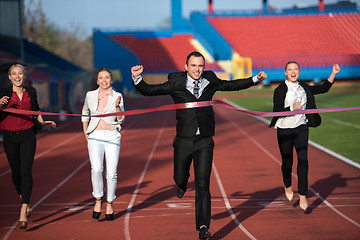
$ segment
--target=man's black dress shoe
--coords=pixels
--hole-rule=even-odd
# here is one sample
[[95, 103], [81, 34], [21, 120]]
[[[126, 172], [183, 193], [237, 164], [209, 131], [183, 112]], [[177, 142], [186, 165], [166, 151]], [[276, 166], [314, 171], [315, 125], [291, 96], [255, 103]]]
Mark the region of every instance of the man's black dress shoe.
[[211, 235], [207, 228], [206, 227], [202, 227], [200, 230], [199, 235], [199, 239], [207, 239], [211, 237]]
[[183, 190], [179, 187], [177, 189], [177, 196], [178, 198], [182, 198], [184, 195], [185, 191]]

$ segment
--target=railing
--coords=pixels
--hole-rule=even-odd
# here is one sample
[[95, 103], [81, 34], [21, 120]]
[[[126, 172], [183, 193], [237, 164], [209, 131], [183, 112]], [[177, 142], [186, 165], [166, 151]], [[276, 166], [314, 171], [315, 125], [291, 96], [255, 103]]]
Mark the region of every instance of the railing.
[[253, 68], [260, 69], [269, 69], [284, 68], [286, 63], [289, 61], [295, 61], [299, 63], [300, 67], [309, 67], [307, 68], [316, 67], [320, 67], [331, 66], [336, 63], [342, 66], [360, 66], [360, 54], [350, 54], [346, 55], [340, 54], [317, 54], [313, 55], [294, 55], [284, 56], [262, 57], [252, 57]]

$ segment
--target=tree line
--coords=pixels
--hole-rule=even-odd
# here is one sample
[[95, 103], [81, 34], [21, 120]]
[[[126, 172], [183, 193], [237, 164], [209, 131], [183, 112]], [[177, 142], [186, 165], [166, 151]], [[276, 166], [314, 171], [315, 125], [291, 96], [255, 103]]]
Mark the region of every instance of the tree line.
[[86, 36], [80, 25], [72, 25], [65, 29], [61, 29], [47, 19], [45, 14], [42, 9], [42, 4], [41, 0], [25, 0], [23, 7], [23, 37], [27, 40], [34, 43], [74, 64], [89, 70], [93, 69], [93, 57], [92, 36]]

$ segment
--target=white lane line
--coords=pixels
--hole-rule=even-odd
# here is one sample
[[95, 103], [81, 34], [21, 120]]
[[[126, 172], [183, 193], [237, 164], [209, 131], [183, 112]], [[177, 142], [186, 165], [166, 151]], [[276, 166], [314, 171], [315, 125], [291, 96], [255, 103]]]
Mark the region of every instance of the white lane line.
[[349, 159], [331, 150], [324, 147], [323, 146], [309, 140], [309, 144], [328, 154], [342, 161], [359, 169], [360, 169], [360, 164]]
[[[76, 169], [66, 178], [59, 184], [36, 203], [30, 207], [32, 211], [34, 209], [42, 202], [53, 193], [60, 187], [65, 183], [77, 172], [89, 162], [89, 159], [85, 161]], [[44, 151], [37, 155], [34, 159], [41, 157], [47, 153], [58, 148], [63, 145], [69, 142], [78, 137], [83, 135], [82, 131], [81, 133], [76, 134], [64, 141], [51, 148]], [[9, 229], [9, 230], [5, 235], [2, 240], [6, 240], [14, 230], [17, 226], [18, 222], [18, 219]], [[9, 170], [2, 174], [0, 177], [4, 175], [9, 172], [11, 171]], [[126, 129], [128, 129], [134, 122], [139, 120], [135, 120], [132, 124], [128, 125]]]
[[130, 201], [126, 210], [126, 212], [124, 222], [124, 230], [125, 238], [126, 240], [130, 240], [131, 239], [130, 235], [129, 226], [130, 217], [133, 206], [140, 187], [142, 183], [150, 163], [152, 159], [159, 142], [161, 136], [162, 136], [168, 117], [168, 113], [166, 118], [165, 118], [156, 140], [155, 141], [153, 147], [144, 167], [144, 168], [140, 177], [133, 193]]
[[358, 129], [360, 129], [360, 125], [347, 122], [337, 119], [331, 119], [329, 120], [337, 124], [346, 126], [351, 127]]
[[[135, 201], [135, 203], [146, 203], [163, 204], [168, 207], [157, 208], [160, 209], [174, 209], [174, 210], [193, 207], [194, 200], [186, 201], [182, 202], [178, 201], [170, 202], [172, 201]], [[257, 204], [262, 203], [266, 203], [267, 207], [271, 207], [274, 205], [281, 205], [287, 207], [283, 204], [288, 202], [287, 198], [282, 198], [274, 200], [272, 199], [247, 199], [249, 198], [241, 199], [233, 199], [228, 197], [229, 202], [236, 202], [237, 206], [241, 202], [253, 202]], [[93, 202], [87, 202], [85, 203], [55, 203], [53, 204], [43, 203], [42, 206], [62, 206], [70, 210], [80, 207], [82, 208], [89, 209], [93, 207], [87, 205]], [[4, 205], [0, 205], [0, 208], [6, 209], [11, 208], [18, 208], [20, 204], [6, 204]], [[351, 207], [360, 207], [360, 204], [345, 204], [333, 204], [334, 206]], [[341, 200], [342, 202], [347, 200], [351, 201], [355, 200], [359, 200], [359, 198], [326, 198], [332, 200]], [[0, 215], [8, 215], [17, 214], [19, 211], [9, 211], [5, 212], [1, 211]], [[116, 205], [120, 205], [124, 204], [128, 205], [130, 203], [126, 201], [118, 201], [113, 203]], [[219, 199], [211, 199], [211, 203], [218, 203], [224, 201], [222, 197]], [[242, 206], [234, 207], [232, 208], [259, 208], [255, 205], [253, 206]], [[38, 213], [51, 212], [53, 211], [31, 211], [34, 213]], [[144, 209], [144, 211], [151, 211], [156, 208], [152, 208], [150, 209]], [[121, 205], [120, 207], [115, 206], [114, 209], [118, 209], [120, 210], [122, 209]], [[223, 207], [217, 207], [213, 206], [212, 208], [225, 208]], [[136, 208], [132, 208], [133, 211]]]
[[[89, 159], [85, 161], [76, 169], [66, 178], [59, 184], [47, 194], [36, 203], [30, 207], [32, 211], [34, 209], [42, 202], [53, 193], [60, 187], [65, 183], [77, 172], [89, 162]], [[82, 131], [81, 133], [76, 134], [66, 140], [61, 142], [53, 147], [44, 151], [39, 154], [36, 155], [34, 159], [36, 159], [45, 155], [45, 154], [54, 150], [69, 142], [78, 137], [83, 135]], [[9, 229], [9, 230], [5, 235], [2, 240], [7, 240], [10, 235], [14, 230], [17, 226], [18, 222], [18, 219]], [[127, 129], [134, 124], [134, 122], [138, 121], [138, 119], [135, 119], [132, 123], [127, 125]], [[11, 171], [9, 170], [0, 174], [0, 178], [1, 177], [5, 175]], [[125, 131], [124, 129], [123, 132]]]
[[8, 170], [0, 174], [0, 177], [2, 177], [11, 172], [11, 171], [9, 168]]
[[[69, 142], [78, 137], [84, 134], [82, 133], [78, 133], [80, 134], [76, 134], [69, 138], [65, 140], [50, 148], [49, 148], [42, 152], [38, 154], [34, 157], [34, 161], [35, 160], [54, 150]], [[11, 172], [11, 169], [8, 170], [0, 174], [0, 178], [1, 177]]]
[[[342, 217], [353, 224], [358, 227], [360, 227], [360, 224], [356, 222], [339, 211], [324, 198], [312, 188], [309, 185], [309, 190], [315, 195], [329, 207], [329, 208]], [[237, 123], [232, 120], [231, 119], [231, 123], [239, 130], [251, 141], [263, 151], [271, 158], [280, 165], [281, 165], [281, 161], [279, 160], [262, 146], [262, 145], [253, 138], [239, 126], [238, 127]], [[297, 179], [297, 178], [296, 174], [292, 173], [293, 176]]]
[[213, 162], [213, 167], [214, 173], [216, 177], [217, 182], [219, 186], [223, 199], [228, 212], [233, 220], [240, 229], [251, 239], [256, 240], [256, 238], [252, 235], [246, 229], [239, 221], [236, 217], [233, 211], [232, 212], [232, 207], [229, 201], [226, 193], [219, 175], [216, 167], [214, 163]]
[[313, 192], [314, 195], [318, 196], [318, 198], [322, 201], [331, 209], [336, 213], [341, 216], [345, 219], [352, 223], [356, 226], [360, 228], [360, 224], [356, 222], [338, 210], [331, 204], [312, 188], [309, 185], [309, 189], [312, 193]]
[[[70, 179], [82, 168], [89, 162], [89, 159], [88, 159], [85, 161], [77, 168], [72, 172], [60, 183], [54, 188], [50, 191], [37, 202], [30, 208], [33, 209], [34, 209], [53, 193]], [[18, 224], [18, 219], [10, 228], [3, 238], [3, 240], [6, 240], [17, 226]]]
[[[56, 145], [51, 148], [48, 149], [38, 154], [34, 157], [34, 161], [35, 160], [41, 157], [47, 153], [52, 151], [71, 141], [75, 138], [79, 137], [80, 136], [84, 134], [82, 133], [78, 133], [80, 134], [76, 134], [68, 139], [63, 141]], [[126, 125], [126, 127], [127, 128], [123, 128], [122, 132], [126, 131], [124, 130], [127, 129], [128, 129], [142, 118], [140, 117], [137, 118], [131, 121], [131, 123]], [[0, 178], [1, 177], [11, 172], [11, 169], [8, 170], [0, 174]]]
[[[359, 169], [360, 169], [360, 164], [351, 160], [351, 159], [345, 157], [337, 153], [318, 144], [309, 140], [309, 144], [332, 156], [342, 161]], [[224, 99], [225, 102], [239, 109], [244, 110], [248, 110], [232, 102], [227, 99]], [[269, 120], [262, 117], [249, 115], [252, 116], [254, 118], [258, 119], [258, 120], [263, 122], [269, 125], [270, 121]]]

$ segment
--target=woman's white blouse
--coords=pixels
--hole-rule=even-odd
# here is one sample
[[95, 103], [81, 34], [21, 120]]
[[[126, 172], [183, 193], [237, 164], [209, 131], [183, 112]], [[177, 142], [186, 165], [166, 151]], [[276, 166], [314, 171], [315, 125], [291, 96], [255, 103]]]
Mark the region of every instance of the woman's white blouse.
[[[301, 101], [301, 109], [299, 110], [304, 110], [306, 109], [307, 99], [306, 93], [302, 86], [297, 82], [298, 83], [293, 83], [289, 81], [285, 80], [285, 84], [286, 84], [288, 89], [284, 102], [284, 106], [285, 108], [290, 107], [291, 111], [293, 111], [293, 107], [292, 107], [295, 102]], [[303, 124], [307, 124], [307, 120], [305, 114], [299, 114], [295, 115], [283, 117], [280, 117], [277, 121], [275, 125], [275, 128], [295, 128]]]

